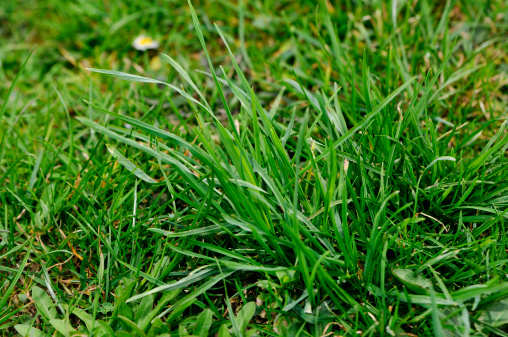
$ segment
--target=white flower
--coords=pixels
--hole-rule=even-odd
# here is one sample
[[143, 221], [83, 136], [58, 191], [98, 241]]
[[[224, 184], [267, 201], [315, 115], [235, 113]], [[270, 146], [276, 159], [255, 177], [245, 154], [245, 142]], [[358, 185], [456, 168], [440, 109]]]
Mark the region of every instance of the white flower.
[[132, 46], [136, 49], [141, 51], [145, 51], [149, 49], [157, 49], [159, 46], [159, 42], [155, 40], [150, 37], [144, 35], [140, 35], [134, 40]]

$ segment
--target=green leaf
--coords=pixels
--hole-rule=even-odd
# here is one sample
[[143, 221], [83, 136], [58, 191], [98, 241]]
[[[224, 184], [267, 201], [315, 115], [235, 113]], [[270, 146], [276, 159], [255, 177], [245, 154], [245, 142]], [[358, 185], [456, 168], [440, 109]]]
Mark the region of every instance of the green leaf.
[[158, 318], [154, 320], [153, 324], [151, 324], [148, 334], [148, 337], [156, 337], [156, 336], [160, 337], [162, 335], [161, 334], [170, 332], [170, 327], [167, 325], [163, 323], [161, 319]]
[[45, 337], [46, 335], [40, 330], [36, 328], [29, 325], [15, 325], [14, 327], [18, 333], [24, 337], [26, 336], [35, 337]]
[[112, 156], [116, 158], [119, 163], [123, 166], [129, 171], [139, 178], [144, 181], [153, 184], [158, 182], [149, 176], [136, 165], [130, 161], [130, 160], [125, 157], [118, 151], [114, 148], [113, 148], [108, 145], [108, 149]]
[[185, 80], [198, 94], [205, 104], [207, 104], [206, 100], [204, 96], [199, 89], [192, 80], [185, 70], [173, 59], [169, 56], [165, 54], [161, 54], [162, 58], [163, 59], [172, 65], [175, 69]]
[[23, 63], [19, 69], [7, 92], [4, 98], [2, 106], [0, 108], [0, 120], [2, 119], [4, 114], [6, 110], [7, 105], [10, 101], [9, 99], [14, 88], [16, 84], [20, 77], [20, 76], [24, 69], [28, 61], [32, 55], [35, 50], [35, 45], [31, 50]]
[[131, 302], [143, 297], [157, 293], [165, 291], [173, 290], [182, 288], [188, 285], [206, 278], [216, 273], [215, 269], [206, 268], [202, 270], [179, 280], [179, 281], [155, 288], [144, 293], [136, 295], [126, 301]]
[[50, 319], [55, 319], [57, 315], [56, 310], [54, 306], [54, 303], [44, 290], [36, 286], [32, 287], [32, 297], [35, 303], [37, 308], [43, 317]]
[[193, 292], [190, 292], [190, 294], [180, 300], [168, 309], [167, 309], [161, 314], [157, 317], [162, 317], [168, 313], [170, 312], [169, 316], [167, 317], [166, 322], [172, 323], [174, 320], [178, 319], [183, 312], [188, 308], [189, 308], [193, 305], [196, 300], [196, 299]]
[[135, 316], [135, 321], [138, 325], [142, 319], [150, 314], [150, 313], [153, 309], [153, 305], [154, 299], [153, 295], [149, 295], [149, 296], [144, 297], [141, 301], [136, 311]]
[[436, 299], [435, 293], [433, 289], [430, 289], [431, 304], [432, 310], [431, 314], [432, 318], [433, 332], [434, 330], [434, 336], [439, 337], [443, 337], [445, 336], [440, 317], [439, 316], [440, 311], [439, 310], [435, 299]]
[[482, 312], [479, 318], [479, 320], [492, 326], [496, 327], [508, 324], [508, 297], [505, 297], [498, 300], [491, 304], [484, 310]]
[[170, 262], [170, 258], [168, 256], [164, 256], [155, 263], [150, 272], [150, 275], [155, 278], [159, 277], [159, 276], [163, 270], [167, 267]]
[[182, 325], [180, 325], [179, 328], [179, 335], [180, 337], [184, 337], [189, 336], [189, 334], [186, 328]]
[[86, 68], [86, 70], [93, 72], [104, 74], [112, 77], [120, 79], [134, 82], [151, 83], [161, 84], [165, 84], [166, 83], [160, 81], [149, 78], [144, 77], [123, 72], [111, 70], [98, 69], [92, 68]]
[[285, 270], [281, 271], [276, 271], [276, 275], [282, 285], [283, 284], [292, 282], [294, 280], [295, 270]]
[[87, 328], [90, 332], [93, 330], [94, 325], [94, 321], [92, 316], [80, 308], [74, 307], [70, 309], [69, 310], [69, 306], [66, 304], [62, 304], [62, 305], [64, 309], [69, 311], [74, 315], [81, 319], [85, 324]]
[[[121, 115], [100, 107], [89, 102], [85, 101], [88, 104], [94, 108], [102, 112], [106, 113], [127, 123], [133, 126], [145, 131], [151, 135], [164, 139], [169, 140], [174, 143], [189, 150], [192, 154], [196, 156], [201, 160], [211, 163], [213, 159], [212, 157], [200, 148], [188, 142], [182, 138], [174, 134], [161, 129], [154, 126], [135, 119], [127, 116]], [[86, 124], [91, 122], [85, 119], [77, 117], [77, 119]]]
[[193, 303], [196, 298], [207, 291], [224, 278], [225, 279], [235, 272], [228, 270], [223, 273], [212, 278], [193, 291], [188, 294], [182, 298], [170, 308], [165, 310], [159, 317], [161, 317], [169, 312], [173, 311], [169, 317], [167, 318], [167, 322], [169, 322], [178, 315], [178, 313], [184, 310]]
[[216, 233], [225, 229], [235, 228], [234, 226], [229, 224], [223, 224], [219, 225], [213, 225], [185, 231], [172, 232], [156, 228], [148, 228], [149, 231], [163, 235], [167, 237], [172, 237], [176, 238], [190, 236], [205, 236]]
[[[31, 252], [32, 247], [31, 243], [30, 246], [25, 255], [23, 259], [19, 265], [15, 275], [14, 276], [9, 283], [9, 287], [7, 289], [3, 294], [2, 292], [2, 298], [0, 301], [0, 310], [2, 309], [9, 299], [11, 294], [14, 290], [18, 281], [22, 274], [26, 265]], [[20, 247], [24, 247], [29, 241], [28, 239], [23, 245], [20, 245]], [[16, 251], [16, 249], [11, 250], [11, 254], [12, 253]], [[56, 310], [55, 313], [56, 315]]]
[[458, 302], [464, 302], [475, 298], [479, 296], [485, 296], [491, 294], [504, 292], [508, 291], [508, 283], [503, 283], [501, 284], [477, 284], [462, 288], [455, 292], [451, 294], [453, 299]]
[[98, 326], [99, 327], [95, 329], [100, 331], [98, 331], [99, 336], [116, 336], [115, 331], [105, 322], [101, 320], [97, 320]]
[[[131, 307], [126, 303], [136, 285], [136, 281], [133, 281], [127, 285], [124, 289], [119, 291], [119, 287], [116, 291], [120, 293], [118, 297], [115, 301], [115, 308], [113, 312], [113, 316], [117, 315], [120, 316], [120, 315], [129, 319], [133, 316]], [[119, 285], [120, 289], [123, 286]]]
[[63, 320], [59, 319], [50, 319], [49, 322], [56, 330], [65, 336], [69, 336], [70, 334], [70, 332], [77, 331], [73, 328], [72, 328], [68, 322], [67, 323]]
[[245, 305], [242, 308], [238, 313], [236, 317], [236, 321], [239, 327], [239, 330], [243, 333], [247, 327], [247, 326], [253, 317], [255, 313], [257, 307], [255, 303], [256, 302], [250, 302]]
[[116, 317], [123, 322], [127, 326], [132, 330], [132, 332], [136, 334], [136, 336], [147, 337], [147, 335], [132, 321], [126, 317], [120, 315]]
[[259, 334], [258, 334], [256, 329], [251, 329], [246, 331], [244, 336], [247, 337], [259, 337]]
[[219, 330], [218, 335], [218, 337], [230, 337], [231, 335], [231, 334], [228, 328], [227, 324], [223, 324]]
[[31, 240], [27, 240], [22, 244], [18, 245], [10, 250], [4, 254], [0, 255], [0, 259], [2, 259], [8, 256], [13, 256], [10, 254], [14, 254], [17, 251], [25, 247], [30, 241]]
[[212, 324], [212, 318], [213, 314], [211, 310], [210, 309], [206, 309], [197, 317], [196, 326], [196, 327], [193, 334], [202, 337], [206, 337]]
[[501, 125], [499, 130], [495, 136], [491, 138], [489, 142], [485, 145], [482, 151], [475, 157], [474, 161], [470, 165], [471, 173], [476, 172], [485, 162], [492, 154], [500, 150], [504, 146], [508, 143], [508, 136], [506, 136], [504, 131], [508, 126], [508, 121], [504, 121]]
[[155, 318], [164, 307], [168, 303], [180, 293], [182, 289], [176, 289], [174, 290], [168, 291], [164, 293], [163, 294], [161, 298], [157, 303], [156, 307], [147, 315], [140, 319], [140, 322], [138, 322], [138, 326], [144, 331], [146, 331], [150, 325], [152, 320]]
[[432, 282], [426, 279], [420, 274], [415, 274], [412, 270], [408, 269], [397, 268], [392, 270], [393, 275], [407, 287], [413, 291], [417, 293], [424, 294], [428, 293], [429, 290], [432, 286]]

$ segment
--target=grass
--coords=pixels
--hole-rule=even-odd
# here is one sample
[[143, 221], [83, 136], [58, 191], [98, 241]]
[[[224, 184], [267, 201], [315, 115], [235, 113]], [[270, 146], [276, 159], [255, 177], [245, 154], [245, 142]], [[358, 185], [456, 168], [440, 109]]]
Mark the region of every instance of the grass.
[[[507, 245], [508, 198], [507, 39], [506, 4], [502, 1], [341, 2], [215, 1], [98, 2], [49, 0], [0, 4], [1, 36], [7, 42], [0, 47], [2, 94], [0, 119], [0, 330], [3, 335], [168, 336], [506, 336], [508, 320]], [[131, 47], [132, 39], [144, 32], [162, 43], [158, 51], [138, 52]]]

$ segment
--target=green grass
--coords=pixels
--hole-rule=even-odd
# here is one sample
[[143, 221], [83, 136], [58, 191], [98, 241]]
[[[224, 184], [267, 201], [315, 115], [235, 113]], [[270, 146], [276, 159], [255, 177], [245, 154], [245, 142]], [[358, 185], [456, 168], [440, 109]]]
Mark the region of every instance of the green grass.
[[[156, 1], [104, 2], [51, 0], [7, 2], [0, 5], [1, 66], [0, 147], [0, 332], [5, 335], [161, 336], [508, 336], [507, 228], [508, 214], [507, 50], [508, 18], [504, 1], [346, 1], [342, 3], [306, 1], [194, 1]], [[144, 32], [162, 43], [157, 51], [138, 52], [130, 46], [133, 39]]]

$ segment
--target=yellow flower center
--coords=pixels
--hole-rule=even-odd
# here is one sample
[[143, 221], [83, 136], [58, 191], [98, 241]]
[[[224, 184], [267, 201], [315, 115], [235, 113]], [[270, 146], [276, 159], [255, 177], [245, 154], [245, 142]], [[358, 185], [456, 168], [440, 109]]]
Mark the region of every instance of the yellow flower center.
[[139, 42], [141, 46], [142, 45], [151, 44], [153, 41], [154, 40], [148, 37], [146, 37], [142, 38]]

